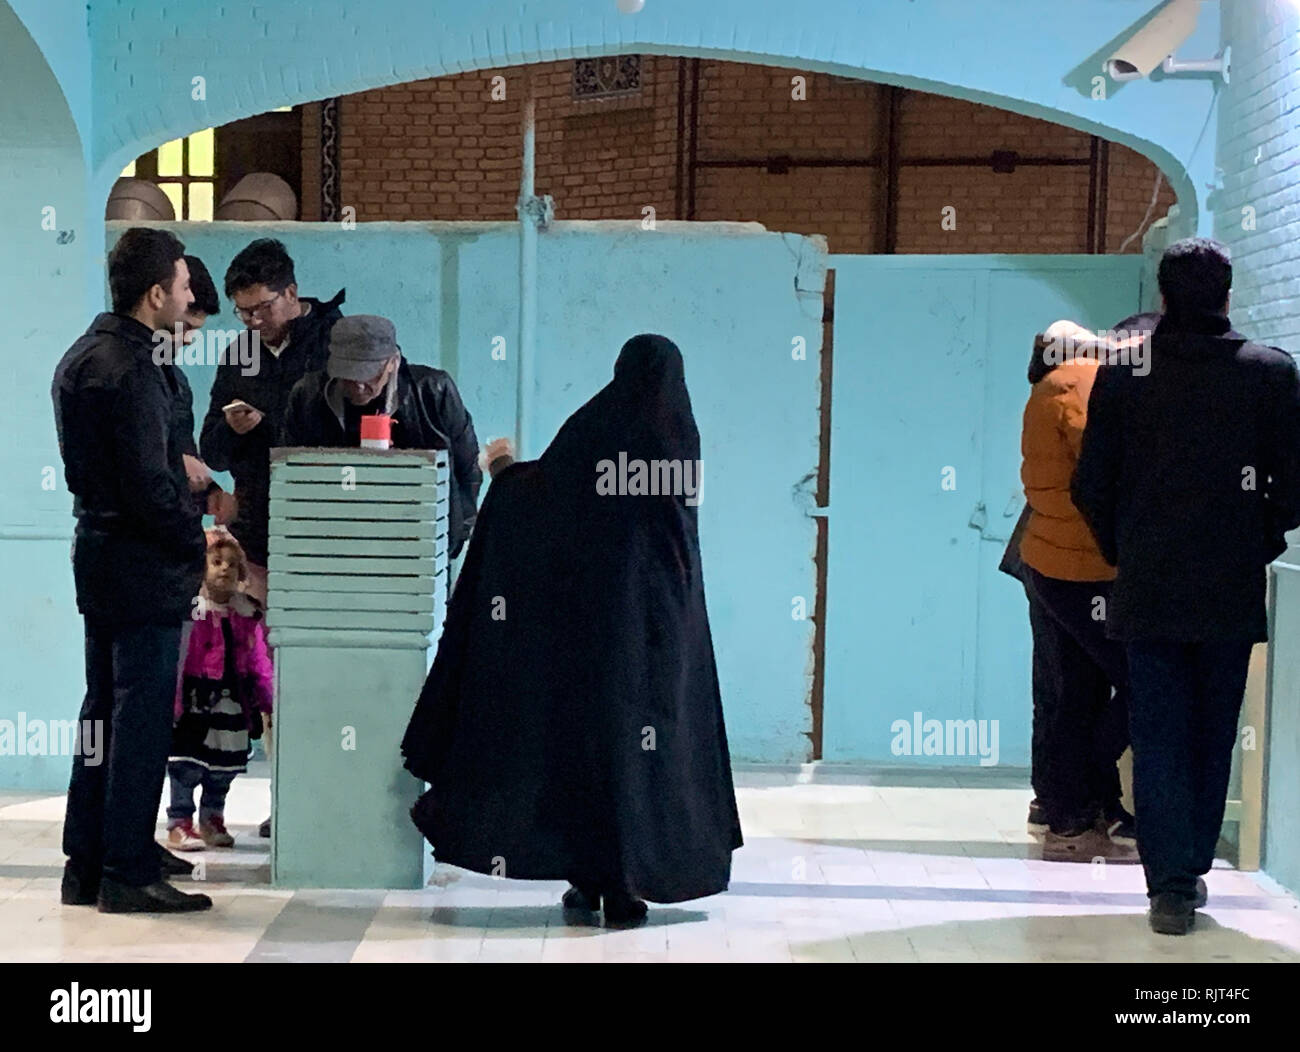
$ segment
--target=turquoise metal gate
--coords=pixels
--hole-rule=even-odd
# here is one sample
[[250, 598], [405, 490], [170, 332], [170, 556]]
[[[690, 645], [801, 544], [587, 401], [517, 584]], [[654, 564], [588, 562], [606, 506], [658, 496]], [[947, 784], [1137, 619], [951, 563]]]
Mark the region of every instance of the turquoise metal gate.
[[1139, 309], [1142, 259], [1136, 256], [833, 256], [836, 306], [831, 421], [823, 753], [827, 761], [955, 766], [974, 764], [1028, 765], [1030, 737], [1029, 632], [1025, 599], [1019, 586], [996, 569], [1023, 502], [1019, 479], [1021, 414], [1028, 391], [1026, 371], [1032, 336], [1057, 318], [1073, 318], [1092, 328], [1106, 328]]

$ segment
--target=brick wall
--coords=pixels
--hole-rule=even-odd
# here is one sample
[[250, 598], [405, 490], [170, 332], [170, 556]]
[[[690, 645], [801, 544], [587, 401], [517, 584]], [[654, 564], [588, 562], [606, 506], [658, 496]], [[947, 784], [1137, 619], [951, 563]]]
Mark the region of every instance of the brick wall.
[[[574, 100], [571, 61], [480, 71], [345, 96], [340, 107], [342, 201], [356, 209], [358, 220], [514, 219], [520, 160], [520, 104], [530, 75], [537, 100], [537, 191], [554, 196], [558, 218], [641, 218], [650, 206], [661, 219], [692, 215], [688, 160], [691, 148], [689, 103], [695, 67], [689, 60], [644, 55], [640, 93], [615, 100]], [[884, 154], [888, 88], [854, 79], [721, 61], [700, 61], [693, 217], [699, 220], [757, 220], [772, 229], [827, 234], [832, 251], [866, 253], [884, 249], [884, 171], [876, 161]], [[897, 252], [1087, 252], [1090, 135], [976, 103], [906, 91], [901, 106]], [[1125, 147], [1109, 146], [1105, 249], [1113, 252], [1146, 218], [1158, 172], [1152, 163]], [[994, 149], [1080, 161], [1075, 166], [1020, 166], [1012, 173], [995, 173], [986, 161], [962, 166], [922, 166], [910, 162], [956, 157], [987, 158]], [[307, 110], [303, 152], [319, 137], [319, 114]], [[1165, 183], [1149, 219], [1163, 215], [1175, 198]], [[943, 230], [943, 209], [956, 208], [956, 230]], [[792, 98], [798, 76], [805, 77], [806, 100]], [[767, 158], [788, 157], [784, 171], [770, 171]], [[496, 77], [504, 78], [505, 99], [492, 98]], [[304, 159], [304, 173], [319, 172], [319, 162]], [[304, 175], [304, 199], [318, 191]], [[1140, 239], [1132, 238], [1126, 251], [1141, 251]], [[304, 201], [304, 219], [319, 206]]]
[[1218, 164], [1223, 173], [1223, 190], [1212, 197], [1216, 236], [1228, 244], [1234, 255], [1233, 319], [1236, 327], [1252, 337], [1283, 346], [1293, 353], [1300, 352], [1300, 185], [1296, 180], [1300, 157], [1300, 11], [1288, 0], [1234, 0], [1223, 5], [1224, 39], [1232, 44], [1232, 80], [1220, 98]]

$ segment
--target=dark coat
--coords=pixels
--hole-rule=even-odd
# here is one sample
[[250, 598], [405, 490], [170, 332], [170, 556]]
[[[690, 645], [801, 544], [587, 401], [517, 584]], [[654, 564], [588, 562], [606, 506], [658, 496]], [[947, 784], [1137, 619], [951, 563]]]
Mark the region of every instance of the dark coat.
[[[332, 327], [342, 315], [339, 306], [346, 296], [342, 289], [329, 302], [303, 297], [312, 310], [289, 324], [289, 344], [278, 357], [262, 347], [254, 372], [247, 376], [237, 359], [219, 365], [200, 437], [201, 458], [213, 469], [233, 474], [239, 509], [230, 529], [243, 546], [250, 562], [266, 565], [269, 503], [269, 452], [277, 440], [292, 387], [305, 373], [325, 367]], [[235, 433], [226, 422], [222, 407], [239, 398], [265, 414], [263, 422], [242, 436]]]
[[402, 744], [407, 769], [433, 786], [412, 812], [440, 862], [509, 878], [567, 880], [585, 887], [625, 889], [652, 901], [676, 902], [719, 893], [729, 885], [731, 853], [742, 844], [703, 584], [695, 508], [678, 495], [599, 495], [596, 482], [602, 460], [699, 460], [699, 441], [676, 347], [660, 337], [638, 337], [620, 355], [614, 380], [567, 421], [542, 457], [501, 469], [488, 490], [449, 608], [439, 650]]
[[1092, 391], [1081, 454], [1072, 485], [1072, 499], [1090, 524], [1104, 557], [1119, 569], [1107, 618], [1107, 635], [1120, 640], [1266, 640], [1265, 567], [1286, 549], [1285, 533], [1300, 524], [1300, 374], [1290, 354], [1250, 342], [1218, 315], [1184, 320], [1166, 317], [1155, 330], [1149, 353], [1150, 375], [1136, 375], [1128, 365], [1104, 366]]
[[67, 352], [56, 369], [52, 390], [56, 426], [69, 490], [73, 493], [76, 524], [73, 564], [78, 608], [87, 618], [125, 623], [173, 624], [188, 619], [203, 576], [206, 545], [201, 525], [201, 508], [190, 493], [181, 455], [194, 449], [189, 388], [182, 374], [171, 364], [155, 364], [153, 332], [133, 318], [103, 312]]
[[[393, 449], [444, 449], [450, 452], [452, 482], [449, 515], [449, 539], [452, 558], [458, 555], [474, 525], [482, 476], [478, 462], [479, 446], [471, 418], [449, 373], [434, 367], [410, 364], [403, 358], [396, 373], [397, 390], [392, 415], [394, 419], [392, 437]], [[337, 448], [356, 444], [346, 433], [342, 395], [323, 370], [305, 376], [291, 392], [278, 445]]]

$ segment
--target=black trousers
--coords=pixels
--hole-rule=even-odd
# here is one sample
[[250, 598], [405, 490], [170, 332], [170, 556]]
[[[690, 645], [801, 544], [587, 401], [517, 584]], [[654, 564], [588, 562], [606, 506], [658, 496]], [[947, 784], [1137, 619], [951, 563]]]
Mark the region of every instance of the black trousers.
[[1185, 642], [1135, 641], [1127, 643], [1132, 699], [1131, 725], [1134, 754], [1134, 783], [1139, 844], [1150, 896], [1168, 892], [1193, 897], [1196, 878], [1211, 869], [1224, 814], [1231, 763], [1252, 646], [1248, 641]]
[[74, 756], [63, 835], [63, 848], [74, 869], [86, 880], [101, 874], [129, 885], [142, 886], [162, 879], [154, 836], [172, 734], [173, 713], [182, 625], [112, 625], [85, 619], [85, 650], [87, 690], [79, 720], [101, 722], [103, 747], [97, 765]]
[[[1032, 642], [1032, 657], [1031, 784], [1039, 804], [1047, 793], [1045, 736], [1048, 714], [1051, 710], [1056, 675], [1048, 636], [1052, 629], [1045, 609], [1023, 576], [1024, 571], [1022, 567], [1022, 579], [1028, 603]], [[1092, 673], [1090, 667], [1085, 673]]]
[[1127, 660], [1123, 644], [1106, 638], [1104, 620], [1093, 619], [1098, 597], [1109, 604], [1111, 582], [1076, 582], [1049, 578], [1026, 566], [1024, 571], [1034, 637], [1035, 755], [1033, 762], [1034, 790], [1054, 832], [1064, 832], [1092, 823], [1100, 809], [1118, 804], [1122, 793], [1116, 762], [1129, 744]]

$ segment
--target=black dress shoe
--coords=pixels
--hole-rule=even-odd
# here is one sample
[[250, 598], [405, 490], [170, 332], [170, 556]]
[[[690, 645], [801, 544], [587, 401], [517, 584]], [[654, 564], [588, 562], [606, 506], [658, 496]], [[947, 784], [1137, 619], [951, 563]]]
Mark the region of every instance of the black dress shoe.
[[95, 905], [98, 898], [100, 882], [98, 875], [92, 879], [87, 877], [70, 862], [66, 861], [61, 886], [61, 902], [66, 905]]
[[592, 913], [600, 910], [601, 898], [600, 893], [573, 885], [565, 892], [562, 898], [562, 906], [567, 911], [582, 913]]
[[1196, 881], [1196, 890], [1193, 905], [1193, 909], [1201, 909], [1205, 907], [1208, 901], [1208, 890], [1205, 882], [1202, 878], [1198, 877]]
[[644, 922], [647, 915], [647, 905], [643, 900], [625, 892], [605, 892], [603, 896], [603, 910], [606, 927], [634, 927]]
[[1099, 828], [1114, 842], [1127, 847], [1137, 848], [1136, 820], [1133, 815], [1126, 811], [1119, 802], [1103, 807], [1098, 818]]
[[271, 825], [272, 819], [269, 817], [259, 825], [258, 834], [260, 838], [270, 838], [272, 826]]
[[138, 887], [124, 884], [109, 878], [104, 878], [101, 882], [98, 904], [99, 911], [103, 913], [174, 913], [199, 911], [211, 908], [213, 902], [207, 895], [182, 893], [164, 881]]
[[1194, 925], [1195, 916], [1193, 900], [1179, 894], [1166, 892], [1155, 895], [1151, 900], [1149, 915], [1150, 928], [1156, 933], [1170, 935], [1185, 935]]
[[164, 876], [181, 876], [193, 874], [194, 864], [177, 856], [169, 851], [162, 845], [158, 843], [159, 858], [161, 869]]

